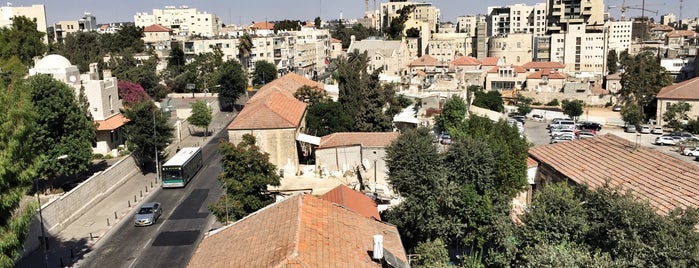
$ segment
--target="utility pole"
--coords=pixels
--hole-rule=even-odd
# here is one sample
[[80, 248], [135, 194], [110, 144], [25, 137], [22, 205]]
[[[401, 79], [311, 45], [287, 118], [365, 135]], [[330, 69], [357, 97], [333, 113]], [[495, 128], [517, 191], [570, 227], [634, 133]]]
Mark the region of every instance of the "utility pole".
[[156, 183], [160, 177], [159, 174], [159, 161], [158, 156], [157, 143], [156, 145], [157, 139], [156, 125], [155, 112], [156, 112], [154, 109], [153, 114], [153, 129], [154, 133], [153, 140], [154, 138], [153, 143], [155, 154], [155, 159], [156, 179]]

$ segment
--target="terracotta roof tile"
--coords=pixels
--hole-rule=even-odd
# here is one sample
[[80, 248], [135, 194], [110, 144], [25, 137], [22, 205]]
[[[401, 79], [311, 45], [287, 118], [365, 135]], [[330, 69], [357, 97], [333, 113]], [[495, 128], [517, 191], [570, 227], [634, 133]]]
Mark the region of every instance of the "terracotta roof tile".
[[499, 58], [497, 57], [487, 57], [482, 60], [482, 65], [487, 66], [497, 66], [498, 64]]
[[340, 267], [382, 267], [380, 263], [372, 261], [369, 252], [373, 250], [373, 235], [383, 235], [384, 249], [389, 251], [406, 264], [407, 258], [396, 227], [371, 219], [327, 201], [308, 195], [297, 195], [264, 208], [239, 221], [207, 235], [198, 246], [189, 263], [188, 267]]
[[433, 57], [428, 54], [426, 54], [413, 61], [408, 65], [411, 66], [439, 66], [444, 65], [435, 58]]
[[681, 37], [696, 37], [697, 35], [697, 33], [693, 31], [689, 30], [675, 30], [666, 34], [666, 37], [670, 38]]
[[457, 66], [476, 66], [481, 65], [481, 61], [480, 61], [475, 58], [467, 56], [463, 56], [451, 61], [451, 64]]
[[401, 134], [398, 132], [338, 132], [321, 137], [321, 141], [318, 149], [355, 145], [360, 145], [363, 147], [386, 147]]
[[527, 163], [527, 167], [529, 168], [533, 167], [537, 167], [538, 166], [538, 162], [533, 158], [531, 157], [529, 157], [526, 159]]
[[298, 127], [302, 120], [306, 109], [306, 104], [298, 100], [279, 91], [271, 91], [256, 98], [251, 99], [231, 123], [228, 127], [229, 130], [267, 129], [290, 128], [294, 128]]
[[169, 28], [162, 26], [158, 24], [154, 24], [144, 28], [143, 32], [172, 32], [173, 30]]
[[365, 217], [381, 220], [376, 203], [372, 199], [367, 196], [344, 185], [339, 185], [339, 186], [326, 193], [319, 198], [334, 203], [360, 214]]
[[105, 120], [96, 120], [95, 123], [97, 123], [97, 130], [100, 131], [114, 130], [117, 129], [125, 124], [130, 121], [130, 120], [123, 115], [119, 113], [114, 115], [110, 117]]
[[566, 79], [567, 75], [551, 69], [543, 69], [532, 73], [527, 76], [528, 79], [540, 79], [544, 76], [547, 75], [549, 79]]
[[539, 61], [541, 62], [529, 62], [525, 64], [522, 66], [526, 69], [563, 69], [565, 68], [565, 64], [558, 62]]
[[275, 25], [274, 23], [268, 22], [254, 22], [253, 27], [253, 28], [261, 30], [273, 30]]
[[331, 43], [342, 43], [342, 40], [334, 38], [331, 38]]
[[641, 146], [635, 145], [627, 140], [611, 134], [607, 134], [598, 137], [568, 142], [534, 147], [529, 150], [529, 155], [542, 165], [550, 167], [577, 184], [586, 184], [593, 188], [603, 186], [607, 180], [611, 186], [619, 186], [623, 190], [631, 190], [633, 195], [642, 200], [646, 200], [655, 208], [658, 213], [665, 215], [674, 208], [699, 208], [699, 169], [695, 166], [660, 152]]
[[515, 72], [520, 73], [526, 73], [526, 70], [521, 66], [511, 65], [509, 66], [496, 66], [492, 68], [487, 72], [490, 73], [496, 73], [500, 70], [498, 69], [505, 68], [509, 67], [513, 69], [514, 69]]
[[657, 95], [657, 99], [665, 99], [688, 100], [699, 100], [699, 76], [694, 78], [662, 88]]

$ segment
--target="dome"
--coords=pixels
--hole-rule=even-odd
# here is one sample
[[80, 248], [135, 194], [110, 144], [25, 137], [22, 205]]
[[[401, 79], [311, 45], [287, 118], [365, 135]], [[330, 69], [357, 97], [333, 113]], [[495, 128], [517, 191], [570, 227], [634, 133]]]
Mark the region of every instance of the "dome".
[[69, 60], [64, 57], [60, 55], [52, 54], [53, 55], [48, 55], [44, 57], [36, 63], [35, 68], [36, 69], [49, 69], [62, 68], [60, 69], [71, 67], [72, 65]]

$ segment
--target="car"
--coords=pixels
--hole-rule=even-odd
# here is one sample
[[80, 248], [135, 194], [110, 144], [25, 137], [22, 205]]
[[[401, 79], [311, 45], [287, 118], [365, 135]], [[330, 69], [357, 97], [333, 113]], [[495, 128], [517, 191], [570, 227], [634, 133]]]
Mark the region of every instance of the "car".
[[579, 139], [591, 138], [596, 136], [594, 130], [584, 130], [576, 132], [576, 137]]
[[523, 124], [525, 124], [525, 121], [526, 117], [521, 115], [515, 115], [510, 117], [513, 119], [514, 119], [519, 122]]
[[699, 156], [699, 148], [697, 147], [687, 147], [689, 148], [685, 148], [681, 153], [682, 155], [691, 156]]
[[618, 112], [621, 111], [621, 106], [617, 105], [613, 107], [612, 111]]
[[655, 139], [655, 144], [658, 145], [676, 145], [678, 142], [679, 141], [670, 136], [660, 136]]
[[450, 145], [452, 142], [450, 135], [446, 133], [443, 133], [441, 137], [441, 141], [440, 143], [444, 145]]
[[543, 122], [544, 120], [544, 119], [543, 115], [537, 114], [533, 114], [531, 117], [532, 120], [534, 121]]
[[625, 132], [632, 133], [636, 133], [637, 131], [635, 125], [627, 125], [625, 129]]
[[550, 142], [551, 144], [556, 143], [571, 141], [575, 139], [575, 137], [573, 133], [565, 133], [559, 135], [553, 136]]
[[578, 127], [582, 130], [587, 129], [596, 131], [600, 131], [602, 129], [602, 125], [598, 123], [589, 121], [583, 121], [578, 123]]
[[651, 133], [651, 129], [650, 126], [646, 125], [642, 125], [644, 126], [641, 126], [640, 133], [645, 134], [649, 134]]
[[135, 216], [134, 223], [137, 226], [147, 226], [155, 224], [158, 219], [162, 213], [162, 205], [158, 202], [150, 202], [143, 204], [137, 212]]
[[575, 135], [575, 131], [574, 130], [566, 129], [553, 129], [551, 132], [551, 137], [558, 136], [564, 134], [568, 134]]
[[557, 124], [560, 121], [565, 120], [569, 120], [571, 119], [561, 118], [554, 118], [548, 126], [547, 124], [547, 129], [549, 129], [553, 126]]
[[654, 126], [652, 130], [651, 131], [652, 134], [656, 134], [661, 135], [663, 134], [663, 130], [662, 126], [656, 126], [658, 125]]
[[683, 141], [690, 139], [691, 140], [695, 138], [691, 133], [685, 132], [674, 132], [669, 135], [670, 136], [675, 137], [681, 139], [679, 140]]

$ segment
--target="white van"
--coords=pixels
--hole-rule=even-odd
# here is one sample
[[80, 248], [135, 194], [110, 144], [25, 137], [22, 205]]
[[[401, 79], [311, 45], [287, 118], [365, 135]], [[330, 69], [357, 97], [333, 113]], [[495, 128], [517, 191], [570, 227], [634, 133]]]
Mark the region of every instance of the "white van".
[[575, 121], [571, 120], [560, 120], [556, 122], [551, 124], [550, 129], [553, 130], [555, 129], [560, 130], [575, 130], [575, 125], [576, 127]]

